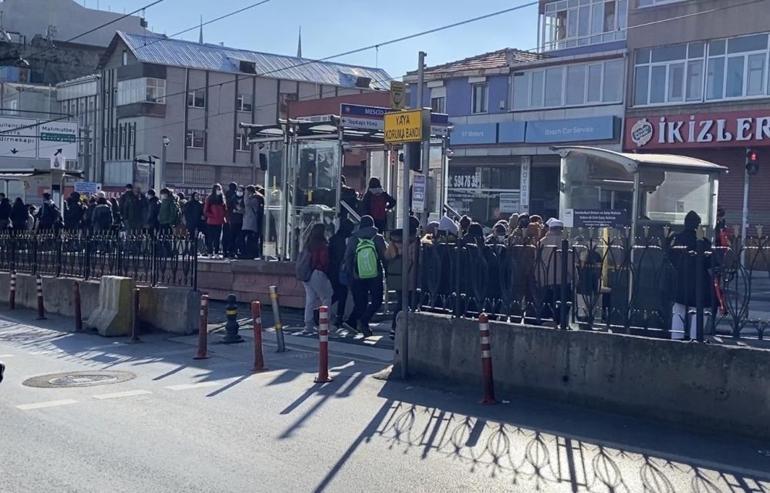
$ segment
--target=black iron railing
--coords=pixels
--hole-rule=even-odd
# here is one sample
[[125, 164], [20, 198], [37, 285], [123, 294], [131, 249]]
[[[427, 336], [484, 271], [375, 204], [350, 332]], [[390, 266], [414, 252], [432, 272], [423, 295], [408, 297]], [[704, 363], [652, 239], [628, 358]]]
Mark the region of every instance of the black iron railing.
[[423, 244], [420, 249], [418, 299], [419, 309], [447, 313], [460, 317], [475, 317], [482, 311], [501, 321], [657, 336], [702, 340], [707, 337], [722, 336], [763, 340], [770, 321], [770, 237], [758, 236], [742, 241], [736, 238], [730, 246], [712, 247], [707, 240], [697, 240], [694, 248], [676, 246], [672, 236], [638, 238], [633, 244], [626, 230], [609, 232], [599, 237], [592, 230], [559, 241], [488, 245], [464, 242], [448, 243], [439, 241]]
[[177, 286], [197, 288], [197, 241], [171, 234], [156, 234], [147, 232], [98, 234], [80, 231], [20, 232], [5, 231], [0, 233], [0, 271], [78, 278], [86, 280], [108, 275], [132, 277], [138, 284], [156, 286]]

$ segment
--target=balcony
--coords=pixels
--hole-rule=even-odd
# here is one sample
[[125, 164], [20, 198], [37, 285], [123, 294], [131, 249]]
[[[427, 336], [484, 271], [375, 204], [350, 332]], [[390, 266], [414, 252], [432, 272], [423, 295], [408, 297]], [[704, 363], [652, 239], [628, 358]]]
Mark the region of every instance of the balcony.
[[628, 12], [628, 0], [559, 0], [541, 3], [542, 22], [540, 50], [544, 52], [573, 49], [626, 40], [626, 32]]

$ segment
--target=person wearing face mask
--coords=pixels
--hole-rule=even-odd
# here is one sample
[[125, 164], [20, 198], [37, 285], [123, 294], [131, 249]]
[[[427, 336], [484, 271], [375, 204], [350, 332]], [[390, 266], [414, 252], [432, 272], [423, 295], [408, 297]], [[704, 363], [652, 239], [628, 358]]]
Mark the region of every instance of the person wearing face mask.
[[220, 255], [220, 244], [223, 228], [227, 221], [227, 205], [222, 192], [222, 188], [220, 184], [215, 184], [212, 188], [212, 193], [206, 198], [203, 211], [204, 216], [207, 228], [205, 233], [207, 250], [208, 254], [216, 257]]
[[491, 234], [487, 236], [486, 241], [486, 245], [506, 245], [507, 235], [508, 237], [507, 224], [505, 221], [498, 221], [494, 226]]
[[244, 238], [242, 232], [244, 218], [245, 194], [244, 188], [241, 186], [236, 189], [234, 200], [228, 202], [228, 219], [229, 239], [228, 249], [225, 254], [230, 258], [237, 258], [243, 251]]
[[187, 229], [189, 239], [192, 241], [196, 241], [198, 237], [198, 232], [201, 231], [203, 214], [203, 204], [200, 202], [198, 192], [192, 192], [190, 198], [182, 208], [183, 212], [184, 222]]
[[176, 202], [176, 199], [168, 188], [162, 188], [161, 193], [158, 220], [160, 227], [161, 234], [171, 234], [172, 230], [179, 222], [179, 208]]

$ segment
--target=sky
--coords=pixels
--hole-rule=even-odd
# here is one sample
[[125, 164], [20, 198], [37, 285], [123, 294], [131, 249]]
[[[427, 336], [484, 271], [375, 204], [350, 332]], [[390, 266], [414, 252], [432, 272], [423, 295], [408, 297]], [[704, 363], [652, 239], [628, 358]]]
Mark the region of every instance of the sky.
[[[204, 27], [204, 41], [208, 43], [223, 43], [227, 46], [264, 52], [296, 55], [298, 31], [301, 25], [303, 57], [322, 58], [352, 49], [370, 45], [530, 2], [526, 0], [390, 0], [375, 3], [367, 0], [271, 0], [265, 4], [240, 14]], [[431, 66], [507, 47], [523, 49], [535, 49], [537, 33], [537, 7], [531, 6], [516, 11], [385, 47], [336, 59], [338, 62], [383, 68], [395, 79], [416, 68], [418, 51], [427, 52], [426, 65]], [[145, 15], [152, 31], [169, 35], [199, 24], [200, 16], [206, 21], [256, 2], [252, 0], [165, 0], [147, 10]], [[99, 8], [122, 13], [133, 11], [151, 0], [98, 0]], [[198, 29], [179, 38], [198, 41]], [[90, 8], [96, 8], [97, 0], [76, 0]]]

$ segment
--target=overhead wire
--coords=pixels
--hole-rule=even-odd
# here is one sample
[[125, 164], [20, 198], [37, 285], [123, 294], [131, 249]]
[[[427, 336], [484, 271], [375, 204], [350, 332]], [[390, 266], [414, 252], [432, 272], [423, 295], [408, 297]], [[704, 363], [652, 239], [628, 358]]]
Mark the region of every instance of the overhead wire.
[[[497, 16], [537, 5], [540, 2], [531, 2], [478, 16], [461, 21], [403, 36], [382, 42], [355, 49], [318, 59], [307, 59], [300, 63], [255, 74], [249, 74], [250, 77], [258, 77], [299, 67], [312, 63], [327, 61], [337, 58], [370, 50], [408, 40]], [[626, 31], [684, 19], [764, 2], [770, 2], [770, 0], [750, 0], [739, 4], [725, 5], [702, 11], [667, 18], [627, 27], [622, 30]], [[187, 119], [187, 122], [231, 114], [241, 110], [234, 109]], [[179, 121], [141, 129], [141, 133], [179, 125], [184, 122]], [[198, 88], [166, 94], [165, 98], [171, 97], [207, 88], [203, 86]], [[280, 103], [276, 101], [253, 106], [254, 109], [266, 108], [276, 106]], [[309, 101], [319, 98], [315, 95], [303, 98], [298, 97], [297, 101]], [[221, 82], [215, 85], [221, 87], [227, 84], [234, 84], [235, 80]], [[400, 77], [392, 77], [383, 82], [398, 81]], [[544, 61], [548, 59], [548, 54], [542, 54]], [[538, 48], [520, 51], [533, 52]], [[215, 87], [210, 84], [209, 88]]]

